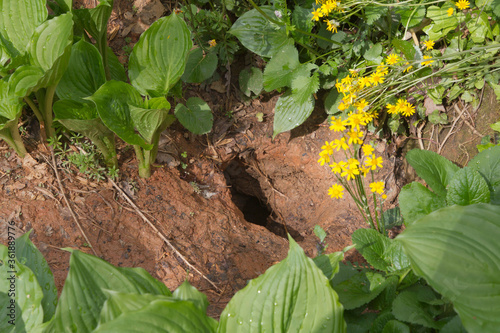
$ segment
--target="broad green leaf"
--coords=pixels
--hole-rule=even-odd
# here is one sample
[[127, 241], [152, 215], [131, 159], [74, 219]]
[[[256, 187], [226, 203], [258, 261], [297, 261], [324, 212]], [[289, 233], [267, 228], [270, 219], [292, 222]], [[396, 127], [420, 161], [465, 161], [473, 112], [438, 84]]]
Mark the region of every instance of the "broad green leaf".
[[94, 8], [87, 8], [77, 9], [73, 11], [78, 20], [85, 30], [95, 39], [99, 42], [105, 35], [107, 31], [107, 27], [108, 21], [112, 11], [113, 5], [113, 0], [101, 0], [99, 4]]
[[444, 325], [440, 331], [440, 333], [467, 333], [467, 332], [463, 326], [459, 316], [454, 316], [448, 323]]
[[398, 39], [393, 39], [392, 44], [399, 52], [403, 53], [403, 54], [407, 60], [414, 60], [416, 51], [412, 42]]
[[[370, 333], [382, 333], [382, 332], [384, 328], [387, 323], [395, 318], [392, 314], [391, 312], [386, 310], [386, 311], [380, 313], [374, 321], [370, 329]], [[389, 310], [391, 307], [391, 305], [389, 305]]]
[[291, 84], [294, 71], [300, 66], [297, 49], [292, 45], [286, 45], [276, 53], [265, 67], [263, 76], [264, 82], [264, 89], [268, 92], [284, 87], [291, 87]]
[[200, 83], [210, 78], [216, 70], [218, 61], [217, 55], [213, 52], [209, 52], [209, 53], [205, 55], [202, 49], [198, 47], [190, 51], [187, 58], [186, 69], [184, 73], [181, 78], [184, 82], [189, 83]]
[[253, 67], [249, 69], [244, 69], [240, 72], [239, 79], [239, 85], [241, 90], [246, 96], [250, 97], [252, 93], [258, 96], [261, 92], [263, 88], [263, 73], [259, 68]]
[[290, 92], [281, 96], [276, 103], [273, 128], [273, 138], [280, 133], [290, 130], [302, 124], [310, 115], [314, 109], [314, 101], [312, 95], [307, 102], [300, 104], [296, 103], [294, 98]]
[[447, 12], [448, 8], [453, 8], [455, 11], [454, 5], [450, 3], [446, 3], [441, 7], [432, 5], [427, 8], [427, 17], [431, 19], [432, 23], [423, 28], [423, 31], [428, 35], [431, 40], [436, 40], [446, 35], [447, 33], [456, 28], [459, 23], [458, 19], [456, 15], [449, 16]]
[[347, 280], [333, 286], [339, 297], [339, 300], [346, 310], [349, 310], [357, 308], [364, 304], [366, 304], [377, 297], [385, 288], [387, 286], [388, 282], [381, 274], [370, 271], [362, 271]]
[[222, 313], [218, 329], [218, 333], [227, 332], [235, 333], [242, 332], [248, 333], [255, 332], [345, 332], [346, 327], [343, 317], [343, 309], [334, 290], [330, 287], [329, 282], [312, 260], [306, 257], [303, 251], [293, 239], [290, 238], [290, 248], [287, 258], [270, 268], [262, 275], [255, 279], [251, 280], [245, 288], [237, 292]]
[[476, 171], [469, 167], [466, 167], [456, 172], [449, 185], [447, 196], [447, 202], [449, 206], [454, 204], [463, 206], [478, 203], [490, 203], [490, 191], [484, 178]]
[[154, 138], [167, 127], [175, 121], [175, 117], [173, 115], [169, 115], [170, 105], [168, 105], [168, 108], [153, 109], [149, 109], [137, 107], [131, 105], [130, 110], [132, 121], [134, 125], [137, 130], [146, 141], [151, 144], [155, 144]]
[[[19, 97], [14, 95], [11, 88], [9, 90], [8, 77], [0, 79], [0, 116], [6, 119], [5, 121], [16, 120], [20, 116], [22, 109], [23, 104], [20, 101]], [[0, 130], [2, 127], [2, 122], [0, 122]]]
[[318, 35], [326, 39], [315, 38], [319, 47], [326, 50], [331, 50], [339, 48], [342, 46], [344, 41], [348, 36], [344, 31], [339, 31], [333, 35], [331, 31], [326, 30], [327, 26], [326, 24], [321, 24], [318, 33]]
[[188, 53], [192, 46], [191, 35], [186, 23], [176, 14], [171, 14], [170, 16], [161, 18], [152, 24], [141, 36], [139, 40], [135, 45], [129, 61], [129, 75], [132, 85], [143, 95], [149, 95], [153, 97], [165, 96], [181, 77], [185, 69]]
[[[422, 325], [429, 328], [439, 329], [442, 325], [442, 324], [435, 321], [431, 309], [432, 306], [426, 303], [422, 297], [432, 292], [431, 287], [419, 285], [415, 285], [399, 293], [399, 294], [394, 301], [392, 307], [392, 312], [396, 319], [414, 324]], [[429, 295], [431, 299], [435, 299], [435, 295]]]
[[123, 82], [111, 80], [102, 85], [94, 94], [86, 99], [93, 101], [95, 104], [100, 117], [105, 125], [127, 143], [134, 145], [138, 145], [147, 150], [153, 147], [146, 143], [142, 137], [135, 132], [134, 124], [132, 119], [130, 105], [138, 107], [143, 106], [143, 101], [140, 95], [135, 88]]
[[320, 242], [323, 242], [327, 235], [327, 234], [324, 229], [321, 226], [317, 225], [316, 224], [313, 230], [314, 234], [319, 238]]
[[194, 287], [186, 280], [172, 293], [173, 297], [179, 300], [183, 300], [191, 302], [199, 309], [204, 313], [206, 313], [209, 303], [205, 294], [199, 291]]
[[315, 93], [319, 88], [319, 74], [316, 70], [312, 75], [310, 73], [312, 69], [317, 68], [317, 66], [310, 64], [302, 64], [294, 72], [292, 78], [291, 86], [292, 90], [292, 96], [297, 104], [301, 104], [305, 103], [311, 99], [313, 93]]
[[477, 170], [484, 178], [490, 190], [491, 202], [493, 204], [500, 205], [500, 147], [498, 145], [487, 149], [478, 154], [474, 159], [469, 162], [468, 166], [473, 169]]
[[395, 207], [387, 210], [383, 212], [383, 221], [386, 230], [392, 229], [394, 227], [402, 225], [404, 221], [403, 220], [400, 209], [398, 206]]
[[343, 98], [343, 94], [339, 93], [336, 88], [332, 88], [334, 89], [331, 89], [325, 100], [325, 108], [327, 113], [331, 115], [334, 115], [340, 112], [338, 108]]
[[57, 303], [57, 289], [54, 281], [54, 277], [47, 262], [41, 253], [31, 241], [29, 237], [32, 231], [32, 229], [15, 240], [16, 257], [19, 262], [29, 268], [33, 273], [43, 292], [43, 298], [41, 302], [43, 310], [43, 322], [50, 320], [54, 314]]
[[383, 330], [382, 333], [410, 333], [410, 327], [402, 322], [395, 320], [390, 320], [386, 325]]
[[391, 241], [388, 237], [384, 236], [377, 231], [373, 229], [357, 229], [351, 236], [353, 244], [355, 244], [357, 249], [363, 256], [370, 265], [377, 269], [382, 271], [386, 271], [389, 267], [389, 263], [384, 260], [384, 253], [386, 249], [390, 246], [390, 241]]
[[426, 13], [426, 9], [425, 6], [411, 7], [406, 7], [406, 6], [396, 11], [401, 15], [401, 23], [404, 27], [409, 28], [413, 27], [419, 24], [424, 18]]
[[493, 39], [493, 36], [490, 30], [491, 29], [489, 20], [487, 12], [483, 12], [478, 17], [467, 22], [467, 27], [470, 33], [470, 37], [474, 43], [479, 44], [484, 42], [486, 37]]
[[72, 10], [72, 0], [55, 0], [55, 1], [59, 6], [63, 12], [67, 12]]
[[56, 309], [56, 314], [47, 331], [54, 332], [92, 332], [96, 328], [101, 310], [106, 298], [103, 289], [107, 289], [124, 293], [147, 294], [170, 296], [168, 289], [160, 282], [151, 277], [146, 271], [140, 268], [123, 268], [115, 267], [101, 259], [73, 249], [70, 260], [70, 269]]
[[17, 56], [26, 52], [28, 44], [36, 28], [44, 22], [47, 18], [48, 12], [46, 6], [46, 0], [2, 0], [0, 3], [0, 30], [2, 42], [12, 57]]
[[118, 58], [110, 47], [108, 47], [107, 50], [106, 55], [108, 59], [108, 66], [110, 71], [111, 79], [113, 80], [127, 82], [128, 78], [124, 67], [120, 62]]
[[438, 209], [446, 206], [445, 199], [436, 195], [420, 183], [414, 182], [404, 186], [399, 195], [399, 205], [404, 219], [404, 223], [408, 226], [423, 216], [427, 215]]
[[452, 206], [441, 209], [419, 220], [410, 226], [401, 234], [397, 236], [396, 240], [402, 243], [415, 272], [426, 279], [430, 286], [447, 298], [453, 303], [455, 310], [459, 315], [465, 328], [470, 332], [498, 332], [500, 327], [500, 318], [498, 314], [497, 306], [500, 302], [500, 244], [498, 240], [500, 236], [500, 207], [487, 204], [475, 204], [467, 206]]
[[383, 48], [381, 44], [379, 43], [377, 43], [369, 48], [364, 54], [363, 56], [366, 60], [371, 61], [373, 61], [379, 63], [381, 60], [382, 59], [380, 55], [381, 55]]
[[102, 333], [107, 332], [111, 333], [120, 332], [144, 332], [146, 327], [147, 332], [155, 333], [170, 332], [174, 333], [195, 332], [206, 333], [215, 332], [214, 320], [205, 315], [201, 310], [197, 308], [190, 302], [177, 300], [173, 298], [160, 295], [140, 295], [106, 291], [110, 295], [103, 308], [99, 325], [93, 332], [97, 332]]
[[421, 177], [433, 190], [439, 197], [446, 197], [446, 188], [456, 172], [460, 169], [455, 165], [444, 157], [434, 152], [425, 150], [414, 149], [406, 154], [406, 158], [409, 163], [415, 170], [419, 177]]
[[[39, 325], [43, 323], [43, 310], [42, 305], [43, 291], [38, 283], [35, 275], [29, 268], [18, 261], [15, 256], [15, 242], [11, 240], [10, 249], [0, 243], [0, 278], [2, 282], [0, 285], [0, 298], [3, 302], [0, 308], [0, 313], [2, 320], [0, 320], [0, 332], [29, 332]], [[13, 318], [15, 325], [7, 322]]]
[[[392, 309], [392, 304], [398, 293], [397, 289], [400, 284], [398, 275], [388, 275], [387, 278], [387, 283], [386, 287], [374, 300], [370, 302], [370, 308], [375, 310], [386, 311]], [[381, 332], [384, 326], [381, 323], [378, 331]], [[378, 333], [375, 329], [373, 333]], [[394, 318], [391, 314], [390, 319]], [[411, 272], [411, 269], [408, 270]]]
[[68, 67], [57, 87], [56, 92], [60, 99], [75, 99], [87, 97], [93, 95], [106, 80], [101, 56], [95, 46], [85, 41], [81, 40], [72, 46], [71, 54]]
[[66, 120], [70, 119], [83, 120], [89, 120], [99, 118], [99, 115], [95, 106], [95, 104], [90, 101], [81, 99], [77, 100], [66, 99], [62, 99], [53, 104], [53, 108], [55, 115], [55, 120]]
[[205, 134], [211, 131], [213, 123], [213, 116], [210, 108], [206, 102], [201, 99], [197, 97], [190, 97], [186, 103], [187, 107], [182, 104], [178, 104], [175, 109], [175, 114], [180, 123], [191, 132], [195, 134]]
[[22, 98], [30, 94], [37, 85], [40, 80], [44, 75], [44, 71], [39, 67], [27, 65], [24, 65], [16, 69], [16, 70], [9, 78], [9, 90], [11, 90], [11, 93], [21, 98]]
[[[262, 57], [272, 57], [283, 45], [293, 45], [293, 40], [287, 36], [284, 25], [279, 26], [274, 23], [269, 21], [260, 13], [256, 9], [252, 9], [239, 17], [228, 32], [238, 38], [238, 39], [246, 48]], [[264, 13], [270, 17], [275, 17], [274, 10], [268, 6], [259, 7]]]
[[342, 260], [344, 260], [344, 254], [351, 249], [354, 248], [354, 244], [345, 248], [341, 251], [339, 251], [325, 255], [321, 255], [313, 258], [314, 263], [320, 268], [329, 281], [339, 272], [339, 265]]
[[[303, 31], [310, 33], [315, 24], [311, 19], [312, 17], [311, 10], [300, 6], [296, 4], [293, 9], [292, 16], [291, 15], [292, 20], [292, 24], [297, 28]], [[293, 36], [295, 40], [303, 44], [307, 44], [308, 42], [309, 36], [305, 35], [305, 34], [294, 31], [292, 31]]]

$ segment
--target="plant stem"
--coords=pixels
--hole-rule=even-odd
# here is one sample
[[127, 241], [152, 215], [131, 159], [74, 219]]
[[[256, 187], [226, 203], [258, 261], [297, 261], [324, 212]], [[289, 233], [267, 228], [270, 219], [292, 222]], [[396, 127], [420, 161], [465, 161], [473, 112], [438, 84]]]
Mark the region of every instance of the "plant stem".
[[118, 168], [117, 154], [116, 152], [115, 145], [114, 134], [106, 136], [98, 137], [100, 136], [89, 137], [92, 141], [97, 147], [103, 155], [106, 164], [108, 168], [114, 168], [112, 167]]
[[4, 128], [0, 130], [0, 138], [6, 141], [16, 152], [23, 159], [27, 152], [17, 127], [17, 121], [13, 121]]
[[47, 139], [50, 138], [55, 137], [55, 132], [53, 127], [52, 126], [53, 118], [52, 105], [55, 92], [56, 88], [57, 85], [53, 85], [46, 88], [46, 95], [45, 93], [43, 104], [44, 102], [43, 114], [45, 130]]
[[149, 164], [150, 153], [147, 151], [143, 151], [143, 150], [140, 146], [136, 145], [134, 145], [134, 149], [138, 160], [139, 176], [143, 178], [149, 178], [151, 173], [150, 170], [150, 162]]
[[43, 121], [43, 117], [35, 103], [27, 96], [26, 97], [25, 95], [24, 100], [30, 107], [39, 121], [40, 122], [41, 122]]

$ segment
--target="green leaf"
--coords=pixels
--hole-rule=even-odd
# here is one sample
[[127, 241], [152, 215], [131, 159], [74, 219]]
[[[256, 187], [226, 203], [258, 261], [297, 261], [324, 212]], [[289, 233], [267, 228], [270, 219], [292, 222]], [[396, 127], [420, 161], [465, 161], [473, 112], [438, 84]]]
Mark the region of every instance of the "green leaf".
[[[169, 115], [170, 105], [168, 103], [168, 107], [148, 109], [137, 107], [131, 105], [130, 110], [132, 121], [136, 129], [147, 142], [154, 145], [155, 137], [175, 121], [175, 117], [173, 115]], [[158, 99], [162, 99], [166, 101], [162, 96]]]
[[493, 39], [493, 36], [490, 30], [490, 23], [488, 18], [488, 14], [485, 12], [483, 12], [476, 18], [468, 21], [466, 25], [470, 33], [470, 37], [474, 43], [479, 44], [484, 42], [486, 37]]
[[263, 88], [263, 74], [261, 70], [255, 67], [248, 69], [244, 69], [240, 72], [239, 79], [239, 85], [241, 90], [246, 96], [250, 97], [252, 92], [258, 96], [261, 92]]
[[290, 130], [302, 124], [310, 115], [314, 109], [314, 101], [312, 95], [307, 102], [300, 104], [296, 103], [294, 98], [291, 93], [286, 93], [279, 98], [276, 104], [273, 128], [273, 138], [280, 133]]
[[469, 162], [468, 166], [478, 171], [483, 177], [486, 181], [490, 190], [491, 203], [496, 205], [500, 205], [500, 147], [498, 145], [487, 149], [478, 154], [474, 159]]
[[455, 165], [444, 157], [434, 152], [426, 150], [413, 149], [412, 151], [408, 152], [406, 159], [415, 170], [420, 178], [421, 177], [430, 186], [437, 195], [442, 196], [446, 196], [446, 188], [456, 172], [460, 169]]
[[[272, 57], [283, 45], [293, 45], [293, 39], [288, 38], [284, 25], [279, 26], [269, 21], [260, 13], [256, 9], [252, 9], [239, 17], [228, 32], [229, 33], [237, 37], [238, 39], [246, 48], [262, 57]], [[275, 17], [273, 9], [268, 6], [263, 6], [259, 8], [269, 17]]]
[[16, 0], [2, 0], [0, 3], [0, 28], [2, 40], [12, 57], [18, 56], [25, 53], [29, 42], [36, 28], [44, 22], [47, 18], [48, 12], [46, 6], [46, 0], [26, 0], [22, 1]]
[[447, 10], [450, 8], [454, 8], [455, 9], [453, 3], [446, 3], [441, 7], [431, 5], [427, 9], [427, 17], [431, 19], [433, 22], [422, 29], [428, 35], [431, 40], [436, 40], [446, 35], [450, 31], [455, 29], [459, 23], [456, 15], [448, 16]]
[[463, 206], [478, 203], [490, 203], [490, 191], [484, 178], [476, 171], [469, 167], [466, 167], [456, 172], [450, 183], [447, 195], [447, 202], [449, 206], [454, 204]]
[[88, 33], [96, 40], [100, 43], [101, 39], [106, 35], [107, 31], [107, 26], [109, 18], [112, 12], [113, 4], [113, 0], [101, 0], [99, 4], [94, 8], [87, 8], [77, 9], [73, 11], [75, 15], [79, 22]]
[[301, 65], [298, 59], [298, 50], [292, 45], [286, 45], [277, 52], [265, 67], [263, 76], [264, 82], [264, 89], [268, 92], [284, 87], [291, 87], [292, 79], [294, 71]]
[[[297, 28], [303, 31], [310, 33], [313, 27], [314, 27], [314, 23], [311, 19], [312, 15], [310, 9], [304, 8], [298, 5], [294, 6], [291, 18], [292, 18], [292, 23]], [[292, 31], [293, 37], [295, 40], [303, 44], [307, 44], [308, 42], [309, 36], [298, 32]]]
[[206, 102], [200, 98], [196, 97], [190, 97], [186, 103], [187, 107], [182, 104], [178, 104], [175, 109], [175, 114], [181, 124], [190, 131], [195, 134], [205, 134], [211, 131], [213, 123], [213, 116], [210, 108]]
[[[13, 89], [9, 89], [8, 78], [0, 79], [0, 116], [6, 118], [6, 121], [12, 120], [16, 120], [17, 124], [17, 119], [20, 115], [22, 110], [23, 105], [20, 101], [19, 97], [14, 95]], [[2, 122], [0, 122], [0, 130], [2, 127]]]
[[384, 236], [377, 231], [372, 229], [357, 229], [351, 236], [353, 244], [355, 244], [357, 249], [363, 256], [370, 265], [379, 270], [385, 271], [389, 268], [389, 263], [384, 260], [384, 253], [386, 249], [390, 246], [390, 239]]
[[202, 49], [198, 47], [190, 51], [187, 58], [186, 70], [182, 76], [182, 80], [187, 83], [200, 83], [210, 78], [216, 70], [218, 61], [217, 55], [213, 52], [209, 52], [209, 53], [205, 55]]
[[165, 96], [181, 77], [184, 72], [186, 65], [188, 53], [192, 46], [191, 35], [186, 23], [176, 14], [172, 14], [155, 21], [141, 36], [139, 40], [135, 45], [129, 61], [129, 75], [132, 85], [143, 95], [149, 95], [153, 97]]
[[487, 204], [476, 204], [467, 206], [452, 206], [441, 209], [421, 219], [407, 229], [395, 239], [402, 243], [415, 272], [426, 279], [430, 286], [447, 298], [453, 303], [455, 310], [459, 315], [466, 330], [470, 332], [498, 332], [500, 325], [500, 320], [496, 306], [500, 301], [500, 244], [498, 240], [500, 236], [500, 207]]
[[387, 286], [388, 282], [381, 274], [370, 271], [362, 271], [347, 280], [333, 286], [339, 297], [339, 300], [346, 310], [354, 309], [359, 307], [364, 304], [366, 304], [377, 297], [385, 288]]
[[123, 82], [114, 80], [104, 83], [92, 96], [85, 98], [94, 102], [100, 117], [105, 125], [127, 143], [134, 145], [138, 145], [147, 150], [153, 147], [146, 143], [143, 138], [136, 133], [132, 119], [130, 105], [138, 107], [143, 106], [143, 101], [139, 93], [131, 86]]
[[71, 54], [68, 67], [57, 87], [56, 92], [60, 99], [75, 99], [87, 97], [93, 95], [106, 80], [102, 59], [96, 47], [88, 42], [81, 40], [72, 46]]
[[215, 332], [214, 320], [207, 316], [190, 302], [178, 300], [160, 295], [141, 295], [107, 291], [109, 297], [104, 305], [101, 315], [101, 320], [98, 327], [92, 332], [101, 333], [107, 332], [111, 333], [118, 332], [143, 332], [146, 327], [148, 332], [155, 333], [170, 332], [174, 333], [195, 332], [205, 333]]
[[339, 251], [325, 255], [321, 255], [313, 258], [313, 260], [317, 267], [320, 268], [329, 281], [339, 272], [339, 265], [342, 260], [344, 260], [344, 254], [351, 249], [354, 248], [354, 244], [345, 248], [341, 251]]
[[433, 124], [443, 124], [443, 125], [448, 123], [448, 118], [446, 113], [440, 113], [440, 111], [438, 110], [434, 110], [428, 117], [429, 121]]
[[199, 309], [204, 313], [206, 313], [209, 303], [207, 297], [204, 293], [200, 292], [194, 287], [186, 280], [174, 291], [173, 296], [174, 298], [191, 302]]
[[9, 90], [11, 90], [11, 93], [17, 96], [22, 98], [30, 94], [37, 85], [40, 80], [45, 74], [43, 70], [39, 67], [27, 65], [24, 65], [16, 69], [16, 70], [9, 78]]
[[410, 333], [410, 328], [405, 324], [399, 321], [395, 320], [391, 320], [385, 325], [383, 330], [382, 333]]
[[379, 42], [371, 47], [365, 52], [363, 56], [366, 60], [371, 61], [373, 61], [379, 63], [381, 60], [382, 59], [380, 55], [381, 55], [383, 48], [381, 44]]
[[72, 10], [72, 0], [55, 0], [55, 1], [59, 6], [63, 12], [67, 12]]
[[365, 8], [366, 24], [371, 25], [381, 17], [387, 13], [387, 7], [383, 6], [371, 5], [367, 5]]
[[345, 332], [346, 327], [343, 317], [343, 307], [339, 302], [335, 291], [331, 288], [327, 279], [311, 259], [307, 258], [302, 249], [290, 238], [290, 248], [287, 258], [267, 270], [264, 274], [253, 280], [243, 289], [237, 292], [223, 311], [218, 328], [218, 333], [229, 332], [234, 333], [243, 332], [247, 333], [256, 332]]
[[310, 74], [311, 70], [318, 67], [311, 64], [301, 64], [294, 72], [292, 78], [291, 86], [292, 90], [292, 96], [297, 104], [303, 104], [310, 100], [313, 93], [315, 93], [319, 88], [319, 74], [316, 70], [312, 75]]
[[115, 267], [101, 259], [73, 249], [70, 260], [70, 269], [56, 309], [56, 314], [47, 331], [56, 332], [92, 332], [96, 328], [100, 313], [106, 298], [103, 289], [107, 289], [124, 293], [147, 294], [170, 296], [168, 289], [161, 283], [153, 278], [142, 268], [123, 268]]
[[339, 93], [336, 88], [332, 89], [331, 89], [328, 95], [325, 100], [325, 108], [327, 113], [331, 115], [333, 115], [339, 113], [338, 107], [340, 104], [343, 98], [343, 94]]
[[108, 66], [110, 71], [111, 79], [114, 80], [119, 81], [128, 82], [128, 78], [124, 67], [120, 62], [118, 58], [110, 47], [108, 47], [107, 50], [106, 55], [108, 59]]
[[394, 228], [394, 227], [402, 225], [404, 221], [403, 220], [400, 209], [398, 206], [395, 207], [387, 210], [383, 212], [383, 218], [385, 229], [388, 230]]
[[353, 333], [367, 333], [370, 329], [376, 317], [376, 313], [371, 313], [369, 312], [360, 314], [357, 310], [350, 311], [346, 311], [344, 316], [347, 326], [346, 332]]
[[[2, 305], [0, 309], [0, 313], [2, 320], [0, 320], [0, 332], [30, 332], [43, 322], [43, 309], [41, 304], [43, 296], [43, 291], [39, 284], [35, 275], [28, 267], [20, 263], [14, 256], [15, 246], [15, 242], [11, 240], [10, 249], [0, 243], [0, 278], [2, 282], [0, 285], [0, 298]], [[7, 321], [13, 319], [14, 326]]]
[[[392, 312], [396, 319], [414, 324], [422, 325], [429, 328], [439, 329], [441, 325], [435, 321], [431, 309], [433, 307], [423, 301], [429, 299], [429, 300], [436, 299], [430, 287], [419, 285], [415, 285], [403, 291], [397, 296], [392, 305]], [[425, 296], [429, 298], [423, 298]]]
[[410, 225], [420, 218], [438, 209], [446, 206], [444, 197], [438, 196], [421, 184], [414, 181], [413, 183], [405, 185], [402, 189], [399, 195], [399, 204], [404, 220], [406, 226]]
[[454, 316], [448, 323], [444, 325], [440, 331], [440, 333], [467, 333], [467, 332], [463, 326], [459, 316]]
[[22, 236], [16, 239], [15, 243], [16, 257], [19, 261], [31, 270], [35, 276], [38, 283], [43, 291], [43, 298], [41, 302], [43, 310], [43, 322], [50, 320], [54, 314], [57, 303], [57, 289], [54, 281], [54, 277], [47, 262], [41, 253], [30, 240], [29, 237], [32, 231], [32, 229]]
[[324, 229], [321, 226], [317, 225], [316, 224], [313, 231], [315, 235], [319, 238], [320, 242], [323, 242], [327, 235], [327, 234]]
[[401, 23], [404, 27], [409, 28], [413, 27], [421, 23], [424, 18], [426, 13], [426, 10], [424, 6], [414, 7], [407, 7], [405, 6], [396, 11], [398, 13], [401, 15]]
[[405, 58], [408, 60], [414, 60], [416, 51], [412, 42], [397, 39], [393, 39], [392, 43], [395, 48], [400, 52], [404, 54]]

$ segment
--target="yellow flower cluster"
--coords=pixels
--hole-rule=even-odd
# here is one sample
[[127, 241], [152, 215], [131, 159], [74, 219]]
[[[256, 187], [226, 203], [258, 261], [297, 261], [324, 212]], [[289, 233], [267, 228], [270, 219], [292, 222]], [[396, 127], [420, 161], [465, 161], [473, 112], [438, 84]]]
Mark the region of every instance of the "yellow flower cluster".
[[337, 32], [337, 28], [339, 25], [339, 23], [333, 19], [329, 20], [328, 17], [332, 12], [336, 12], [340, 13], [345, 11], [341, 5], [340, 6], [340, 1], [330, 0], [316, 0], [316, 4], [322, 5], [311, 13], [313, 15], [311, 19], [314, 21], [320, 21], [321, 18], [325, 18], [323, 21], [327, 23], [327, 30], [333, 33]]
[[387, 111], [390, 114], [400, 114], [406, 117], [412, 116], [415, 112], [415, 106], [414, 106], [406, 100], [404, 99], [398, 99], [397, 104], [393, 105], [389, 103], [386, 105]]

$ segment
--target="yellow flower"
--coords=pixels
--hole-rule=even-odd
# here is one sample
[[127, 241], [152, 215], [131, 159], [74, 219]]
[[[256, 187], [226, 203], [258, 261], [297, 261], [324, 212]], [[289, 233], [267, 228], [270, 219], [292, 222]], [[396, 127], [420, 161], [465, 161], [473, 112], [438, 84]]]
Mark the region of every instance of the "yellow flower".
[[216, 40], [214, 39], [211, 40], [207, 43], [210, 45], [210, 49], [212, 47], [215, 47], [217, 44]]
[[426, 50], [432, 50], [435, 44], [436, 43], [432, 40], [428, 40], [423, 42], [423, 43], [426, 47]]
[[455, 5], [456, 5], [458, 9], [463, 10], [467, 9], [467, 7], [468, 9], [470, 4], [469, 1], [465, 0], [460, 0], [455, 3]]
[[359, 169], [360, 171], [363, 175], [363, 177], [367, 177], [366, 176], [370, 170], [370, 168], [365, 166], [361, 166]]
[[338, 107], [338, 109], [339, 111], [343, 111], [348, 107], [345, 103], [341, 102]]
[[313, 15], [312, 20], [317, 21], [319, 21], [322, 16], [323, 18], [323, 15], [321, 11], [322, 10], [318, 8], [317, 10], [312, 12], [311, 14]]
[[379, 84], [384, 82], [384, 79], [383, 74], [379, 73], [380, 72], [375, 72], [370, 75], [370, 82], [374, 85], [372, 86], [377, 86]]
[[384, 190], [385, 185], [383, 181], [378, 181], [380, 182], [373, 182], [369, 184], [372, 193], [376, 193], [381, 194], [385, 191]]
[[359, 175], [360, 174], [358, 166], [354, 164], [352, 164], [345, 168], [344, 170], [341, 174], [342, 177], [346, 177], [348, 181], [355, 178], [355, 175]]
[[358, 73], [358, 71], [354, 69], [349, 69], [349, 72], [353, 78], [356, 77], [357, 77]]
[[335, 7], [336, 3], [335, 3], [331, 1], [328, 1], [322, 5], [321, 8], [322, 13], [323, 11], [324, 16], [328, 16], [328, 15]]
[[369, 104], [365, 99], [361, 99], [361, 100], [354, 104], [354, 105], [357, 109], [359, 112], [363, 112], [364, 110]]
[[401, 114], [406, 117], [408, 117], [414, 114], [415, 112], [415, 106], [408, 102], [406, 102], [404, 108], [401, 109]]
[[396, 114], [398, 113], [398, 109], [397, 109], [396, 105], [388, 104], [386, 105], [387, 111], [390, 114]]
[[363, 118], [361, 115], [357, 114], [353, 114], [349, 116], [347, 120], [347, 125], [351, 126], [351, 129], [354, 130], [359, 131], [360, 129], [360, 125], [364, 125], [363, 122]]
[[325, 20], [323, 21], [327, 23], [327, 27], [326, 30], [328, 31], [332, 31], [330, 32], [335, 33], [337, 32], [337, 28], [338, 24], [333, 20]]
[[338, 184], [335, 184], [331, 186], [328, 191], [328, 195], [332, 198], [334, 198], [338, 199], [343, 197], [343, 190], [344, 190], [343, 186]]
[[386, 199], [387, 197], [386, 193], [385, 195], [384, 193], [382, 196], [382, 199]]
[[346, 150], [350, 149], [346, 142], [345, 138], [341, 138], [340, 140], [335, 138], [334, 143], [332, 146], [334, 148], [338, 151], [341, 149]]
[[452, 16], [454, 11], [453, 8], [450, 8], [447, 10], [448, 16]]
[[347, 166], [348, 164], [349, 168], [352, 168], [360, 165], [360, 163], [357, 159], [353, 158], [349, 158], [347, 162]]
[[348, 145], [349, 144], [361, 144], [362, 142], [363, 141], [359, 138], [363, 137], [363, 134], [365, 134], [361, 131], [350, 130], [347, 134], [349, 137]]
[[398, 100], [395, 106], [394, 107], [395, 112], [393, 113], [402, 113], [406, 106], [407, 101], [404, 99], [398, 99]]
[[361, 89], [363, 89], [365, 87], [369, 87], [371, 85], [371, 81], [369, 77], [362, 77], [358, 79], [358, 83]]
[[336, 174], [340, 174], [345, 167], [346, 163], [343, 161], [341, 161], [337, 163], [335, 162], [334, 162], [329, 166], [332, 168], [332, 172]]
[[353, 81], [352, 77], [348, 76], [347, 76], [345, 77], [344, 77], [341, 81], [342, 84], [347, 85], [351, 85], [352, 83], [352, 79]]
[[324, 151], [321, 151], [319, 155], [320, 155], [320, 160], [319, 158], [318, 162], [322, 167], [325, 163], [328, 164], [330, 163], [330, 157], [328, 153]]
[[365, 165], [373, 170], [374, 170], [378, 167], [380, 168], [384, 167], [382, 165], [383, 161], [382, 157], [380, 157], [376, 158], [375, 155], [370, 156], [372, 157], [367, 157], [365, 161]]
[[382, 75], [383, 76], [387, 75], [388, 73], [388, 67], [383, 63], [385, 62], [381, 62], [381, 64], [377, 66], [376, 71], [378, 73]]
[[363, 154], [366, 156], [372, 155], [372, 154], [374, 150], [373, 146], [372, 146], [369, 144], [365, 144], [362, 146]]
[[[430, 61], [425, 61], [421, 62], [422, 67], [423, 66], [427, 66], [434, 62], [433, 60], [428, 60]], [[424, 54], [423, 59], [431, 59], [432, 57], [425, 55]]]
[[[329, 143], [330, 142], [325, 141], [325, 146], [324, 144], [321, 148], [323, 153], [324, 152], [326, 153], [324, 154], [333, 155], [333, 146], [332, 148], [333, 141]], [[321, 152], [320, 155], [321, 157]]]
[[341, 120], [341, 118], [332, 117], [331, 124], [332, 125], [328, 128], [331, 130], [338, 132], [344, 131], [346, 129], [345, 124], [346, 126], [346, 121]]
[[[403, 72], [403, 73], [408, 72], [414, 67], [411, 65], [410, 66], [404, 69]], [[409, 61], [408, 63], [407, 61], [405, 65], [409, 65]]]
[[396, 54], [390, 54], [387, 58], [386, 60], [387, 64], [392, 65], [398, 62], [399, 62], [400, 59], [398, 55]]

